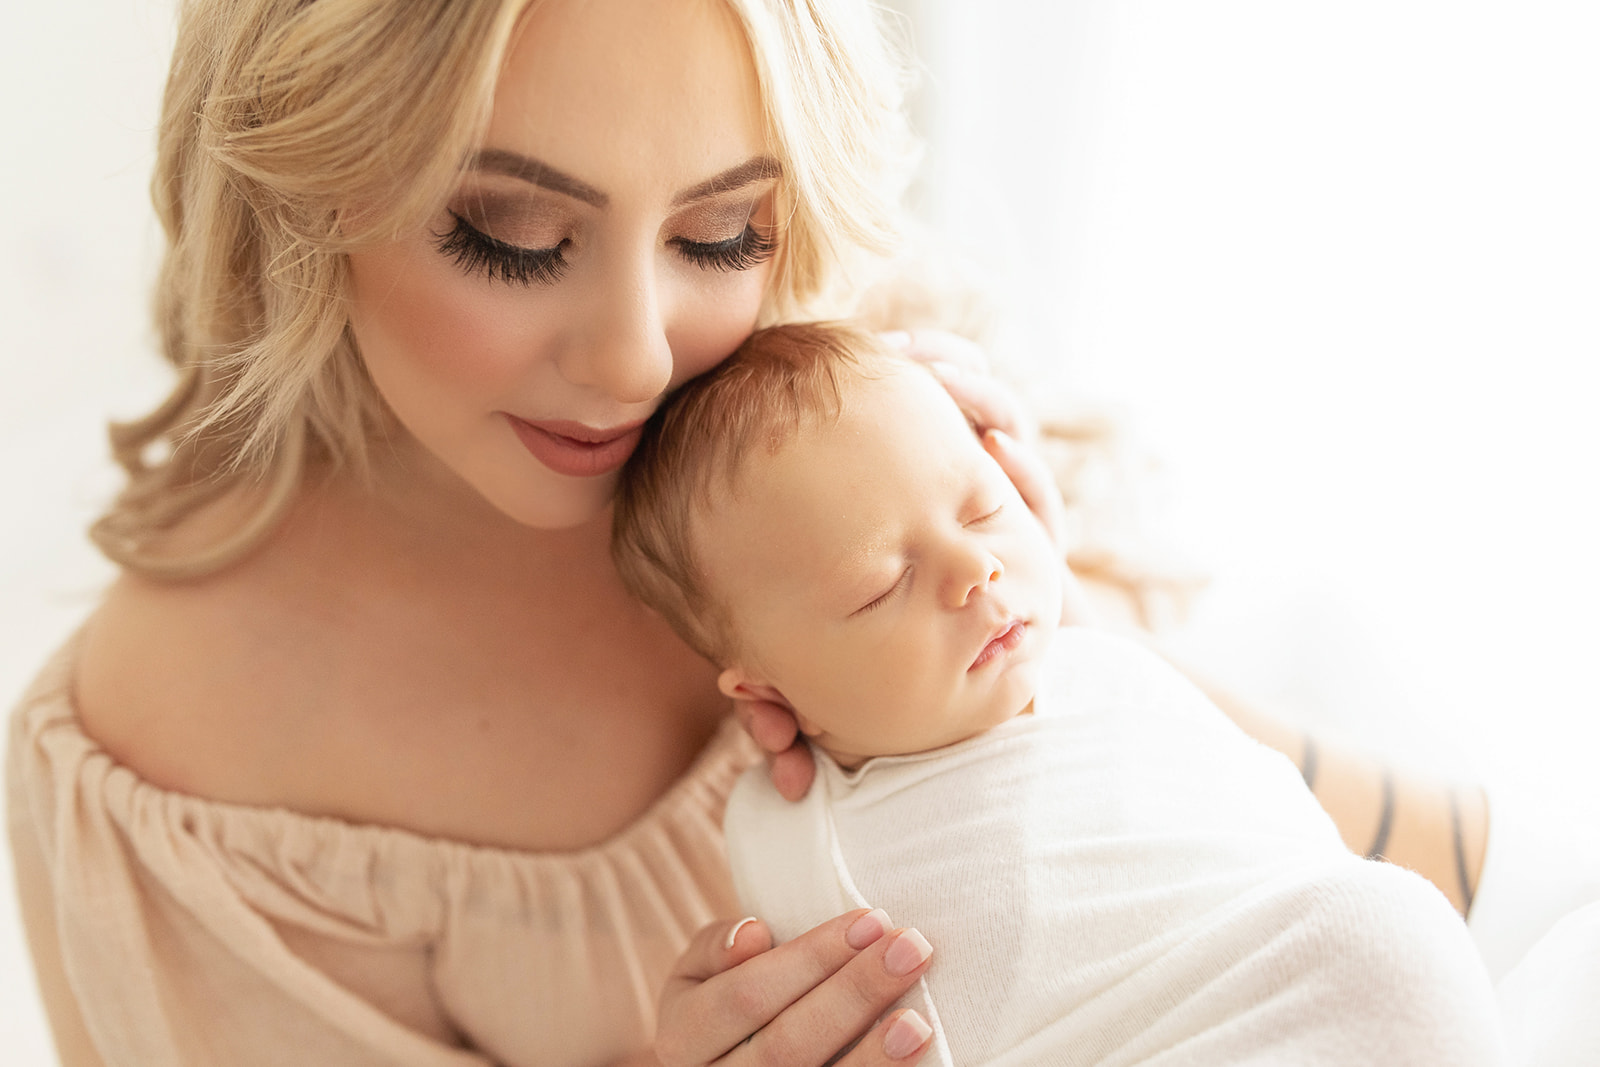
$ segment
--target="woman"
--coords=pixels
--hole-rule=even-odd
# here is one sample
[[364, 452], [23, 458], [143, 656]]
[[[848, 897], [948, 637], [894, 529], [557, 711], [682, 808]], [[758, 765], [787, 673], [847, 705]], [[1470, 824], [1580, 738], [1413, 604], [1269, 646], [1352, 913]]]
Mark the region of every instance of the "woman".
[[[156, 198], [171, 243], [160, 286], [159, 327], [181, 380], [169, 403], [116, 437], [130, 483], [95, 535], [126, 570], [88, 626], [47, 669], [15, 717], [10, 768], [13, 838], [31, 946], [65, 1063], [308, 1062], [438, 1064], [746, 1061], [772, 1054], [819, 1064], [856, 1042], [839, 1063], [915, 1062], [927, 1030], [913, 1015], [878, 1018], [928, 965], [922, 938], [856, 911], [773, 950], [761, 924], [733, 922], [717, 822], [724, 790], [755, 752], [725, 720], [711, 670], [621, 592], [606, 553], [610, 488], [636, 428], [667, 389], [716, 363], [761, 322], [846, 311], [873, 255], [889, 247], [904, 158], [896, 71], [864, 4], [625, 0], [460, 2], [205, 0], [185, 7], [162, 124]], [[776, 751], [793, 739], [769, 709], [744, 709], [755, 735]], [[1036, 465], [1007, 452], [1013, 476], [1041, 501]], [[991, 422], [1001, 401], [970, 380], [963, 394]], [[806, 768], [781, 755], [776, 774], [798, 789]]]

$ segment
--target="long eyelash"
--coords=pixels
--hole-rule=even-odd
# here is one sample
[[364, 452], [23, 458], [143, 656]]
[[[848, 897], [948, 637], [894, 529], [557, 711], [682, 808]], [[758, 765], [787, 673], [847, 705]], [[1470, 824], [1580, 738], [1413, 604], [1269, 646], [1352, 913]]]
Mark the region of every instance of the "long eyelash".
[[567, 242], [550, 249], [528, 249], [501, 241], [482, 232], [462, 218], [452, 213], [456, 225], [447, 235], [437, 235], [436, 248], [442, 254], [450, 258], [468, 275], [481, 274], [491, 282], [496, 280], [526, 286], [534, 283], [551, 284], [560, 277], [567, 265], [562, 252]]
[[748, 225], [740, 234], [726, 241], [705, 243], [678, 238], [672, 241], [686, 258], [704, 268], [722, 271], [744, 271], [759, 265], [771, 257], [777, 246], [774, 239], [760, 232], [754, 226]]

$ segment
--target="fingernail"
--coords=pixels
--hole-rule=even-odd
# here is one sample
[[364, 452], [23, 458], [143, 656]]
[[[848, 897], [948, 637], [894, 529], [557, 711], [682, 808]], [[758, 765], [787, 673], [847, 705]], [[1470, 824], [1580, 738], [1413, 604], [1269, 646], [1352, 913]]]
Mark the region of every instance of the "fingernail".
[[994, 427], [987, 427], [984, 432], [984, 436], [993, 439], [1002, 449], [1009, 449], [1013, 448], [1013, 439], [1003, 431]]
[[909, 347], [911, 342], [911, 336], [908, 331], [899, 330], [883, 331], [877, 335], [879, 340], [888, 347], [896, 349], [904, 349]]
[[862, 949], [873, 943], [892, 927], [886, 912], [881, 909], [873, 909], [856, 920], [847, 931], [847, 943], [854, 949]]
[[950, 381], [960, 376], [960, 368], [953, 364], [945, 361], [932, 361], [927, 364], [927, 368], [933, 375], [942, 381]]
[[901, 932], [887, 950], [884, 959], [884, 964], [887, 971], [892, 977], [904, 977], [928, 959], [932, 951], [931, 945], [927, 941], [916, 929], [912, 928]]
[[736, 939], [739, 932], [746, 926], [757, 921], [757, 917], [751, 916], [742, 919], [733, 927], [725, 940], [724, 948], [730, 951], [733, 947]]
[[897, 1060], [908, 1056], [922, 1046], [932, 1032], [928, 1024], [913, 1010], [907, 1010], [890, 1025], [885, 1035], [883, 1047], [885, 1054], [891, 1059]]

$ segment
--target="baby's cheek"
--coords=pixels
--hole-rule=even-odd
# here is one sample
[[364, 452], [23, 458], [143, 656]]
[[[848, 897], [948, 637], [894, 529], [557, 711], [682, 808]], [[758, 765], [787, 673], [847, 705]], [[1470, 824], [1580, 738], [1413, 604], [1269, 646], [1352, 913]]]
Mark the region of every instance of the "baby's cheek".
[[801, 715], [803, 727], [815, 727], [830, 739], [856, 752], [882, 730], [883, 708], [878, 696], [878, 687], [864, 676], [857, 665], [845, 658], [823, 655], [789, 675], [787, 685], [780, 679], [779, 686]]
[[926, 673], [914, 669], [915, 659], [903, 654], [896, 656], [886, 653], [880, 662], [872, 685], [862, 688], [862, 734], [869, 739], [876, 751], [887, 753], [905, 753], [926, 747], [926, 737], [937, 732], [943, 701], [949, 694], [936, 692], [927, 683]]
[[1018, 581], [1059, 591], [1059, 571], [1063, 553], [1057, 549], [1040, 524], [1031, 521], [1012, 533], [1003, 549], [1009, 574]]

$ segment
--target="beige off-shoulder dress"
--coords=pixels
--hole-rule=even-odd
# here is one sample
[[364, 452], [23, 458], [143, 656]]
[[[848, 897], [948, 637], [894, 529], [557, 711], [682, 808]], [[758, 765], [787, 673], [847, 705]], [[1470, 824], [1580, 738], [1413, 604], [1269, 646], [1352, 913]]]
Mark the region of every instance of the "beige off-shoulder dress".
[[695, 930], [712, 919], [736, 914], [720, 826], [727, 793], [757, 751], [730, 719], [687, 773], [632, 826], [598, 846], [572, 853], [527, 853], [477, 846], [287, 811], [218, 803], [157, 788], [115, 761], [81, 730], [71, 698], [76, 638], [49, 662], [12, 715], [7, 764], [9, 824], [24, 920], [64, 1064], [163, 1065], [337, 1064], [436, 1067], [493, 1064], [584, 1065], [608, 1063], [649, 1042], [661, 982]]

